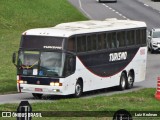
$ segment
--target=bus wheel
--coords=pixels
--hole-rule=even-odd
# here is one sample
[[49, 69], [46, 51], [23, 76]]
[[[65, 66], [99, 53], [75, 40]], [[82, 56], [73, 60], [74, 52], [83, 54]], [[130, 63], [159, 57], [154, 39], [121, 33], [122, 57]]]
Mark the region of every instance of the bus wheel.
[[134, 74], [130, 72], [128, 76], [127, 84], [126, 88], [127, 86], [127, 89], [129, 89], [133, 87], [134, 79]]
[[81, 96], [83, 89], [82, 82], [78, 81], [77, 82], [75, 86], [75, 92], [74, 97], [78, 98], [79, 97]]
[[119, 89], [121, 90], [124, 90], [126, 88], [127, 82], [127, 77], [124, 72], [121, 74], [120, 81]]
[[32, 93], [33, 96], [37, 99], [41, 99], [43, 94], [36, 93]]

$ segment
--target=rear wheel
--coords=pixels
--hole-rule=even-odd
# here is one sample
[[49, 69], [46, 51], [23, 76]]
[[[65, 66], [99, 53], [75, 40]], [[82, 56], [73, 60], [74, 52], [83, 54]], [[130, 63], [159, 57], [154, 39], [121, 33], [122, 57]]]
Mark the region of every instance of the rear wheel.
[[122, 90], [126, 89], [127, 81], [127, 77], [125, 73], [124, 72], [121, 74], [120, 81], [119, 89]]
[[130, 72], [128, 76], [127, 85], [127, 89], [131, 89], [133, 87], [134, 79], [134, 74]]
[[34, 98], [39, 99], [41, 99], [43, 94], [36, 93], [32, 93], [32, 96], [33, 94]]
[[77, 82], [75, 86], [75, 92], [74, 97], [78, 98], [79, 97], [82, 95], [83, 90], [83, 86], [81, 81], [77, 81]]

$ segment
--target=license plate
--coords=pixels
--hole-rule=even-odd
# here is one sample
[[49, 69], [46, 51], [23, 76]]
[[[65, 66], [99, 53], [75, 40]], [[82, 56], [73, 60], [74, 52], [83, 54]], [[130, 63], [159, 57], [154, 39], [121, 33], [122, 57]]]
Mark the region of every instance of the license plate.
[[42, 92], [44, 90], [41, 88], [35, 88], [35, 91]]

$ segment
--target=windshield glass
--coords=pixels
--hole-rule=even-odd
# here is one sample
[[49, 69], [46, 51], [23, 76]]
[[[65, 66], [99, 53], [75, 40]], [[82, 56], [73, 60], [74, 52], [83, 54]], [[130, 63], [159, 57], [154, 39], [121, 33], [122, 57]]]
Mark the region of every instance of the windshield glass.
[[156, 32], [153, 33], [153, 38], [160, 38], [160, 31]]
[[19, 59], [18, 63], [21, 68], [25, 69], [34, 68], [38, 68], [39, 56], [39, 52], [35, 51], [26, 51], [22, 52], [22, 50], [19, 55]]
[[18, 66], [19, 71], [18, 69], [19, 74], [31, 76], [32, 75], [40, 76], [44, 76], [61, 77], [62, 76], [64, 63], [64, 53], [58, 52], [46, 52], [30, 51], [20, 51], [19, 55]]
[[62, 76], [62, 71], [63, 73], [62, 68], [63, 64], [62, 63], [62, 53], [54, 52], [42, 52], [40, 58], [41, 62], [40, 60], [40, 68], [39, 75], [41, 76], [45, 76], [43, 75], [48, 76]]

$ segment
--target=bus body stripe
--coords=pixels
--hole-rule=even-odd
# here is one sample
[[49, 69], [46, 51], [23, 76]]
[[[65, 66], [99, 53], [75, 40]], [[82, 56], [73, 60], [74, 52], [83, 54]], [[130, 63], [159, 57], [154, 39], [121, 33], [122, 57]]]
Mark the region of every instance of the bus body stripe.
[[[132, 50], [131, 51], [127, 50], [128, 54], [128, 56], [126, 60], [122, 60], [118, 61], [109, 62], [109, 58], [103, 59], [107, 61], [106, 62], [102, 61], [103, 62], [106, 64], [100, 65], [101, 64], [97, 65], [96, 63], [100, 63], [100, 59], [102, 58], [97, 56], [101, 56], [97, 54], [94, 58], [92, 55], [92, 61], [93, 63], [91, 67], [90, 65], [91, 65], [89, 61], [91, 60], [88, 60], [87, 62], [86, 58], [91, 56], [89, 55], [91, 54], [85, 55], [78, 55], [78, 58], [85, 67], [88, 70], [95, 75], [101, 77], [110, 77], [118, 73], [124, 69], [125, 69], [126, 65], [127, 67], [136, 55], [139, 50], [139, 46], [138, 48], [136, 48]], [[103, 57], [106, 57], [106, 55], [110, 56], [108, 55], [113, 52], [105, 52], [103, 55], [102, 53]], [[104, 66], [108, 66], [109, 67], [104, 67]], [[116, 51], [118, 52], [121, 50]], [[94, 61], [95, 61], [97, 62], [94, 63]], [[101, 54], [100, 52], [99, 54]], [[94, 60], [95, 59], [97, 60]], [[103, 72], [104, 71], [106, 72]]]

